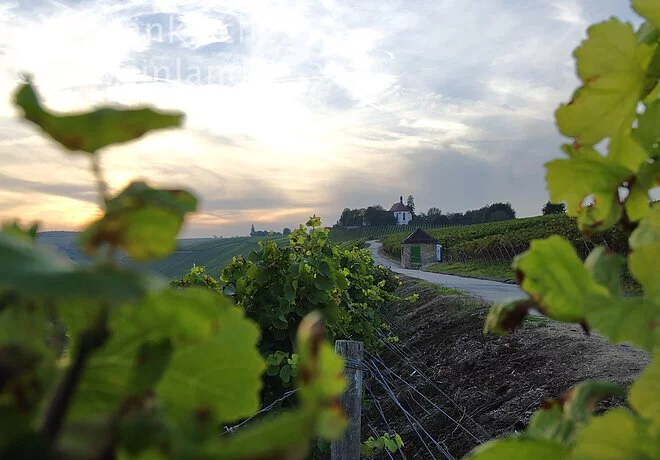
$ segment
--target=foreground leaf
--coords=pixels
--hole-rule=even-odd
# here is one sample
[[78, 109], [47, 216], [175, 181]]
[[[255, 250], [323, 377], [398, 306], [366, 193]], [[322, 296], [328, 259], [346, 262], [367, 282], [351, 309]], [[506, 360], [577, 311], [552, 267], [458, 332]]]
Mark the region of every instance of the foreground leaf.
[[577, 90], [569, 104], [562, 104], [556, 113], [557, 124], [562, 134], [575, 138], [580, 145], [593, 145], [606, 137], [615, 135], [623, 126], [631, 123], [634, 117], [638, 99], [644, 86], [645, 72], [653, 48], [645, 44], [637, 45], [635, 34], [631, 25], [622, 23], [613, 18], [608, 21], [591, 26], [587, 31], [588, 37], [574, 53], [577, 63], [577, 71], [584, 85]]
[[142, 182], [133, 182], [117, 196], [108, 202], [106, 214], [81, 234], [81, 246], [88, 254], [95, 254], [104, 243], [120, 247], [136, 260], [146, 260], [168, 256], [176, 247], [176, 238], [183, 223], [185, 214], [196, 210], [197, 200], [191, 193], [181, 190], [161, 190], [153, 188]]
[[[565, 201], [567, 205], [567, 214], [574, 216], [580, 216], [579, 223], [581, 229], [598, 230], [603, 230], [612, 226], [619, 219], [621, 208], [617, 193], [618, 187], [627, 179], [633, 175], [632, 171], [619, 164], [599, 155], [585, 157], [574, 157], [567, 159], [559, 159], [546, 163], [546, 179], [551, 201], [556, 203]], [[593, 205], [586, 207], [582, 206], [583, 201], [592, 194], [597, 196]]]
[[639, 14], [647, 19], [653, 23], [656, 27], [660, 27], [660, 6], [657, 1], [653, 0], [632, 0], [632, 6]]
[[657, 302], [660, 297], [660, 270], [658, 270], [658, 262], [660, 259], [660, 206], [655, 206], [647, 217], [641, 221], [638, 227], [631, 235], [629, 241], [632, 251], [629, 257], [629, 264], [631, 272], [644, 288], [645, 296]]
[[0, 290], [15, 290], [28, 299], [47, 299], [56, 298], [62, 301], [74, 299], [100, 299], [112, 303], [118, 303], [136, 298], [165, 287], [165, 282], [158, 278], [145, 274], [108, 267], [77, 267], [61, 257], [52, 249], [21, 238], [14, 238], [0, 233], [0, 258], [3, 262], [0, 266]]
[[572, 442], [576, 432], [589, 420], [598, 402], [610, 396], [623, 394], [623, 389], [617, 385], [607, 381], [586, 381], [580, 383], [567, 392], [557, 401], [546, 401], [541, 409], [534, 414], [525, 433], [526, 437], [548, 440], [568, 445]]
[[567, 447], [555, 442], [544, 440], [528, 439], [520, 437], [512, 437], [489, 442], [477, 448], [468, 455], [465, 459], [474, 460], [526, 460], [530, 459], [539, 460], [560, 460], [568, 457], [569, 451]]
[[633, 385], [629, 393], [629, 401], [633, 408], [643, 417], [654, 422], [660, 428], [660, 356], [656, 355], [653, 360]]
[[593, 278], [578, 256], [571, 244], [561, 237], [555, 235], [543, 240], [533, 240], [527, 252], [517, 257], [514, 261], [514, 267], [522, 280], [521, 288], [530, 295], [544, 315], [560, 321], [571, 322], [584, 322], [584, 300], [593, 293], [607, 293], [606, 288], [598, 284]]
[[[139, 387], [132, 383], [148, 374], [155, 392], [162, 401], [168, 412], [183, 420], [200, 411], [212, 414], [220, 423], [234, 421], [257, 411], [264, 363], [256, 347], [259, 336], [258, 328], [244, 316], [244, 312], [231, 304], [229, 300], [211, 291], [194, 288], [178, 291], [168, 290], [147, 300], [137, 307], [130, 305], [112, 311], [110, 319], [110, 340], [89, 362], [82, 380], [73, 413], [78, 418], [100, 413], [113, 413], [125, 398], [145, 390], [143, 381]], [[152, 363], [144, 360], [145, 346], [155, 353]], [[167, 339], [172, 343], [172, 351], [162, 343]], [[163, 359], [169, 360], [169, 365], [164, 366]]]
[[658, 452], [653, 440], [648, 434], [646, 426], [625, 409], [618, 408], [608, 411], [604, 416], [593, 417], [585, 428], [578, 433], [576, 444], [573, 450], [571, 458], [587, 460], [628, 459], [637, 459], [656, 458]]
[[183, 115], [177, 112], [161, 112], [148, 108], [131, 109], [127, 108], [103, 108], [90, 112], [73, 115], [56, 115], [43, 108], [32, 84], [28, 82], [22, 86], [17, 92], [14, 99], [16, 104], [23, 112], [23, 117], [37, 125], [49, 136], [70, 151], [81, 151], [89, 153], [94, 153], [103, 147], [136, 139], [153, 130], [175, 127], [182, 123]]

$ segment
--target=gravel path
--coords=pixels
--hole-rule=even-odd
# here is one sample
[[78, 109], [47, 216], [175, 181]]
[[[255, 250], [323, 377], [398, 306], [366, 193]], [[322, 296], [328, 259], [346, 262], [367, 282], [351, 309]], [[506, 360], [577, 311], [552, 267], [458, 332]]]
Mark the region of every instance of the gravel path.
[[401, 268], [399, 264], [391, 259], [384, 256], [382, 252], [382, 244], [378, 241], [372, 240], [367, 242], [372, 253], [376, 263], [388, 267], [393, 271], [400, 274], [456, 289], [471, 295], [479, 297], [492, 302], [515, 298], [522, 298], [526, 296], [517, 285], [510, 284], [494, 281], [472, 278], [408, 269]]

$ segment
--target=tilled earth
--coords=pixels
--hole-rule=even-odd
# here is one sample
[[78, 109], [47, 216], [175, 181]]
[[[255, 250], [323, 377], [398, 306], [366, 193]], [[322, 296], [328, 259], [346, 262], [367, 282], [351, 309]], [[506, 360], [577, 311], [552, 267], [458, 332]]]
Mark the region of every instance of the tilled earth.
[[[563, 324], [531, 317], [522, 329], [507, 337], [483, 336], [482, 329], [488, 305], [477, 299], [461, 296], [442, 296], [432, 287], [407, 279], [397, 293], [404, 297], [416, 293], [421, 297], [416, 303], [403, 302], [394, 306], [387, 316], [400, 340], [397, 344], [381, 352], [383, 377], [390, 382], [390, 396], [372, 376], [365, 377], [368, 389], [363, 417], [363, 440], [377, 432], [397, 431], [405, 441], [403, 452], [407, 458], [442, 458], [437, 446], [422, 433], [422, 428], [457, 459], [481, 442], [518, 430], [523, 430], [532, 414], [544, 400], [558, 397], [576, 383], [588, 379], [605, 379], [627, 386], [650, 361], [646, 353], [626, 345], [612, 345], [597, 335], [586, 335], [579, 326]], [[625, 402], [621, 400], [612, 399], [602, 402], [598, 410]], [[393, 402], [392, 393], [398, 399], [400, 406]]]

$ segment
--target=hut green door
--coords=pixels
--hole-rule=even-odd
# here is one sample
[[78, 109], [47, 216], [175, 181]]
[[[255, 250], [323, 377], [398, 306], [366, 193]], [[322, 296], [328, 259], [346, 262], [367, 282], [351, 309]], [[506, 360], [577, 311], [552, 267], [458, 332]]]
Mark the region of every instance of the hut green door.
[[421, 251], [419, 246], [411, 246], [411, 256], [410, 260], [412, 264], [420, 264], [421, 262]]

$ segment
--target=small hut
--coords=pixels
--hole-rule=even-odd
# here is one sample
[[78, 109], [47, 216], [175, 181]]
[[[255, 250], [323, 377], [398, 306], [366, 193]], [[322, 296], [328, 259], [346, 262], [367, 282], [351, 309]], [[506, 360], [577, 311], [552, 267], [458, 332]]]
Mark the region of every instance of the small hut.
[[404, 268], [411, 268], [416, 269], [428, 264], [433, 263], [437, 261], [437, 248], [438, 240], [430, 235], [420, 228], [417, 228], [401, 242], [402, 247], [401, 258], [401, 266]]

